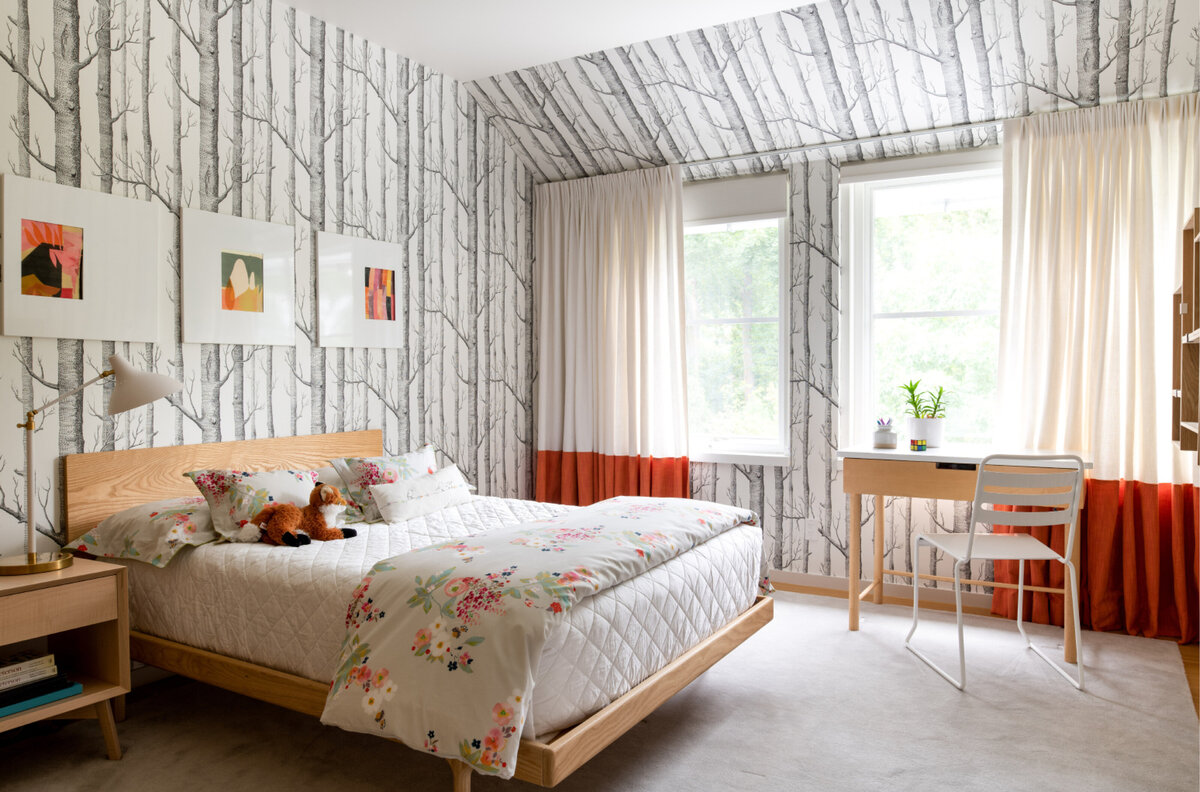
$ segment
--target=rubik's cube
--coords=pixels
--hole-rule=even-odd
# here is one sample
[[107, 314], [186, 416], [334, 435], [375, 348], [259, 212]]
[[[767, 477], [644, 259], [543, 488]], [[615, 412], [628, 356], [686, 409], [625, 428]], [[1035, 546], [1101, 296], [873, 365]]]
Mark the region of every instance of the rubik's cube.
[[927, 451], [927, 441], [923, 439], [910, 439], [910, 451]]

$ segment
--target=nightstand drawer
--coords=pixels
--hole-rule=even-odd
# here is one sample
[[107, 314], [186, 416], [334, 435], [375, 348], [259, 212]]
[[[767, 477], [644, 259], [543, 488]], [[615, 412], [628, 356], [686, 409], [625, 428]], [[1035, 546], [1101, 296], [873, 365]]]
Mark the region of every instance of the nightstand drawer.
[[116, 619], [118, 615], [118, 601], [115, 576], [106, 577], [49, 587], [7, 596], [0, 599], [0, 643], [10, 643]]

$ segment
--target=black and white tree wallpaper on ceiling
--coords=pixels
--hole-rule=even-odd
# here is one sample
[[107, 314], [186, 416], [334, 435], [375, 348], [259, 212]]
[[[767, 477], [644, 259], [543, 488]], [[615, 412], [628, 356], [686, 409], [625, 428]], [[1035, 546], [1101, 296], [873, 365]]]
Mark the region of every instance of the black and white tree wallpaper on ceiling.
[[[478, 81], [469, 86], [537, 179], [551, 181], [646, 167], [917, 130], [1200, 90], [1200, 3], [1167, 0], [829, 0], [777, 13], [617, 48]], [[839, 396], [837, 371], [839, 260], [836, 201], [841, 161], [964, 148], [998, 141], [997, 129], [980, 130], [847, 145], [820, 154], [774, 155], [684, 169], [690, 180], [787, 168], [791, 174], [791, 338], [790, 375], [791, 465], [787, 467], [693, 464], [694, 495], [749, 506], [764, 516], [775, 569], [845, 575], [848, 547], [845, 500], [836, 463]], [[910, 534], [936, 525], [943, 530], [966, 530], [970, 504], [888, 498], [886, 538], [890, 565], [912, 570]], [[864, 525], [874, 519], [872, 499], [864, 499]], [[936, 572], [940, 557], [922, 559], [923, 569]], [[980, 565], [972, 574], [990, 579], [990, 570]]]
[[[847, 140], [1200, 90], [1200, 12], [1196, 3], [1161, 0], [827, 0], [777, 13], [608, 50], [476, 81], [470, 87], [539, 181], [551, 181], [840, 140]], [[958, 133], [947, 140], [901, 140], [847, 146], [838, 158], [894, 156], [997, 140], [994, 130]], [[739, 171], [758, 172], [785, 167], [786, 157], [767, 156], [740, 162]], [[685, 169], [692, 179], [732, 173], [732, 166], [701, 165]]]
[[[381, 427], [386, 448], [395, 453], [431, 440], [488, 494], [520, 495], [532, 491], [532, 385], [531, 176], [464, 86], [407, 59], [271, 0], [0, 0], [7, 30], [0, 42], [0, 92], [7, 130], [0, 147], [9, 172], [156, 202], [172, 215], [161, 243], [160, 276], [166, 320], [160, 345], [10, 337], [0, 370], [8, 397], [0, 405], [4, 424], [15, 426], [21, 414], [94, 376], [115, 350], [139, 366], [174, 375], [186, 383], [182, 395], [114, 418], [104, 416], [108, 389], [95, 387], [44, 416], [37, 432], [36, 517], [40, 533], [58, 540], [56, 456], [78, 452]], [[296, 341], [292, 347], [180, 343], [180, 246], [178, 216], [183, 206], [296, 226]], [[388, 240], [405, 246], [395, 295], [410, 343], [403, 349], [326, 349], [316, 346], [314, 235], [318, 229]], [[0, 553], [19, 552], [26, 510], [21, 432], [0, 435]]]

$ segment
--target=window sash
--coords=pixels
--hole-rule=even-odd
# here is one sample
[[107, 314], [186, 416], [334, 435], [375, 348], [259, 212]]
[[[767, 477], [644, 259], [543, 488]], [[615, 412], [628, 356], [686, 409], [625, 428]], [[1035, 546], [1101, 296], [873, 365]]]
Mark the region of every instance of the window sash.
[[874, 260], [873, 237], [873, 191], [906, 185], [996, 175], [1001, 171], [998, 152], [983, 151], [966, 154], [961, 152], [913, 158], [912, 167], [904, 168], [896, 161], [876, 171], [866, 166], [841, 182], [839, 200], [841, 208], [839, 226], [842, 257], [841, 287], [844, 297], [842, 319], [844, 328], [838, 356], [842, 383], [863, 383], [865, 387], [841, 387], [843, 408], [839, 417], [839, 438], [842, 446], [870, 444], [875, 416], [873, 412], [877, 388], [873, 373], [874, 327], [876, 320], [982, 316], [999, 316], [1000, 309], [875, 312], [872, 277]]

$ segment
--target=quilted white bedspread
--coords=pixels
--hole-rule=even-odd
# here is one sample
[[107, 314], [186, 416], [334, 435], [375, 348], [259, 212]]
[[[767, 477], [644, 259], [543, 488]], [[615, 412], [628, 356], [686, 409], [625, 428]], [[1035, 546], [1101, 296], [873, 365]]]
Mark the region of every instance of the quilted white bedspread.
[[[519, 500], [481, 497], [405, 523], [358, 525], [359, 537], [295, 548], [250, 544], [212, 544], [179, 554], [166, 569], [126, 561], [130, 576], [131, 628], [140, 631], [323, 682], [332, 678], [344, 626], [346, 608], [354, 589], [376, 561], [419, 547], [560, 513], [572, 507]], [[571, 725], [612, 701], [747, 608], [755, 598], [761, 553], [761, 528], [741, 525], [680, 556], [572, 608], [546, 638], [525, 735], [543, 734]]]

